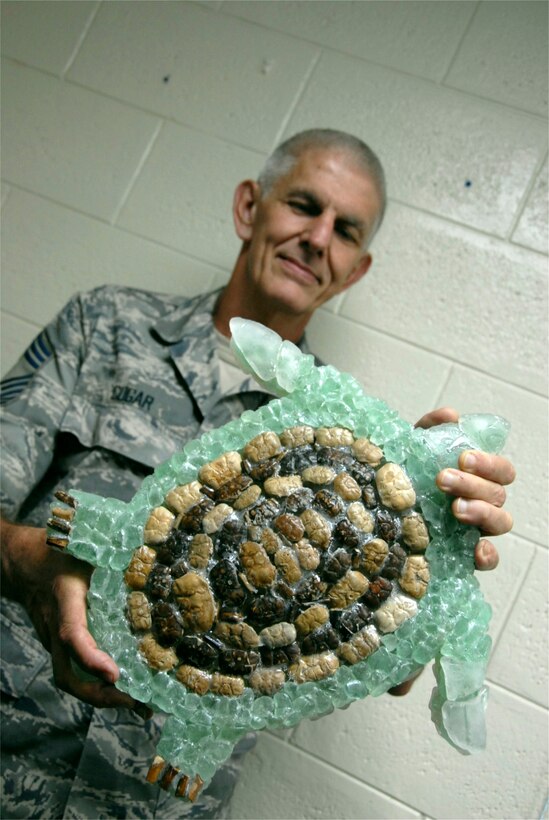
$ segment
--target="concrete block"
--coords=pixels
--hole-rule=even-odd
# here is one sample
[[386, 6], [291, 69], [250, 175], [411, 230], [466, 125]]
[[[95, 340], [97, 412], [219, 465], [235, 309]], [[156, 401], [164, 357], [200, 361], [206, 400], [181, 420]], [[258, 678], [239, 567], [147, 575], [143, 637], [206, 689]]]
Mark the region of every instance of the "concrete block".
[[317, 722], [303, 721], [296, 730], [293, 741], [296, 745], [394, 798], [411, 802], [416, 810], [434, 818], [537, 818], [546, 798], [547, 740], [546, 712], [541, 708], [495, 686], [491, 686], [487, 715], [487, 749], [478, 755], [462, 756], [439, 737], [429, 719], [428, 702], [434, 679], [427, 669], [414, 685], [410, 694], [400, 699], [386, 695], [354, 703], [348, 710], [335, 712]]
[[3, 176], [9, 182], [85, 212], [108, 219], [125, 191], [158, 126], [156, 118], [89, 91], [57, 80], [32, 69], [6, 62], [2, 71], [3, 117], [2, 144]]
[[391, 204], [386, 220], [372, 246], [373, 265], [364, 282], [344, 294], [341, 315], [394, 335], [536, 392], [543, 392], [543, 373], [546, 365], [547, 261], [542, 256], [398, 205]]
[[474, 3], [466, 2], [426, 3], [409, 0], [405, 3], [388, 3], [383, 0], [364, 2], [345, 2], [330, 0], [320, 3], [309, 3], [274, 0], [259, 2], [246, 2], [231, 0], [222, 4], [221, 11], [332, 49], [436, 81], [441, 80], [475, 9]]
[[201, 259], [232, 270], [240, 244], [235, 235], [232, 219], [232, 203], [234, 188], [243, 178], [256, 178], [265, 158], [253, 152], [168, 122], [162, 130], [119, 216], [118, 223], [125, 228]]
[[214, 287], [215, 269], [207, 264], [156, 244], [150, 241], [25, 192], [14, 190], [5, 209], [2, 249], [3, 295], [4, 308], [24, 319], [41, 325], [55, 314], [73, 293], [104, 284], [116, 284], [157, 291], [191, 296]]
[[538, 547], [526, 579], [521, 585], [510, 616], [492, 657], [489, 668], [490, 679], [534, 702], [547, 707], [548, 703], [548, 614], [547, 591], [549, 587], [549, 557], [547, 549]]
[[23, 63], [59, 75], [63, 72], [79, 43], [89, 22], [99, 6], [98, 2], [59, 0], [30, 0], [12, 2], [8, 0], [1, 3], [2, 29], [2, 55]]
[[461, 367], [454, 370], [442, 396], [442, 402], [457, 407], [461, 413], [476, 412], [494, 412], [507, 418], [511, 424], [511, 431], [503, 453], [514, 463], [517, 473], [517, 479], [507, 490], [507, 506], [514, 519], [514, 533], [540, 544], [547, 543], [547, 453], [548, 449], [547, 432], [547, 399]]
[[531, 191], [512, 238], [514, 242], [545, 254], [549, 253], [549, 232], [548, 217], [549, 183], [548, 161], [546, 160]]
[[480, 3], [476, 14], [460, 46], [457, 56], [445, 81], [449, 85], [477, 95], [537, 114], [547, 116], [548, 36], [548, 3], [529, 0], [509, 2], [497, 2]]
[[231, 802], [230, 815], [234, 820], [287, 820], [309, 818], [332, 820], [338, 818], [365, 820], [394, 820], [401, 818], [420, 818], [419, 814], [409, 807], [392, 798], [366, 786], [344, 772], [336, 770], [317, 759], [316, 753], [308, 754], [268, 734], [261, 734], [256, 746], [244, 759], [243, 768]]
[[0, 347], [1, 359], [1, 379], [5, 376], [18, 360], [22, 353], [30, 344], [38, 334], [41, 328], [40, 326], [19, 318], [3, 310], [0, 312], [1, 320], [1, 343]]
[[268, 151], [319, 53], [319, 48], [301, 42], [297, 49], [295, 39], [217, 13], [208, 8], [190, 3], [139, 3], [103, 3], [68, 75], [70, 79], [192, 127], [246, 146]]
[[540, 119], [421, 80], [333, 52], [324, 52], [285, 130], [287, 136], [302, 129], [317, 126], [322, 111], [322, 125], [350, 131], [365, 140], [378, 154], [386, 167], [390, 196], [397, 200], [501, 236], [507, 235], [531, 178], [545, 155], [547, 140], [546, 124]]
[[[384, 400], [404, 418], [413, 423], [429, 410], [435, 407], [437, 398], [448, 376], [450, 364], [443, 359], [379, 331], [368, 328], [322, 310], [314, 317], [307, 331], [307, 337], [312, 350], [324, 361], [354, 375], [368, 393]], [[356, 286], [356, 290], [367, 291], [370, 284], [366, 281]]]

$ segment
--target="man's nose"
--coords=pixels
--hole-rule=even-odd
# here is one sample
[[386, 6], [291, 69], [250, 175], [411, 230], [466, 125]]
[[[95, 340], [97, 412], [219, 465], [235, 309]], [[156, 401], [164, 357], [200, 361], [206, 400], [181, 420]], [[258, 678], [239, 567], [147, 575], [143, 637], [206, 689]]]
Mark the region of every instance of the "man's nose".
[[310, 219], [302, 235], [304, 243], [312, 250], [320, 254], [326, 250], [330, 243], [334, 228], [334, 222], [332, 217], [328, 214], [321, 214]]

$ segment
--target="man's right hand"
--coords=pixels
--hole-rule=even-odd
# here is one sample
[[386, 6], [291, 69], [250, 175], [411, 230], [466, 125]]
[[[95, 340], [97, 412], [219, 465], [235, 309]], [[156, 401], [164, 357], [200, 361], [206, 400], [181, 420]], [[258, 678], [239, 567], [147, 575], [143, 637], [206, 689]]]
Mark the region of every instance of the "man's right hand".
[[[46, 530], [18, 525], [2, 520], [1, 540], [2, 548], [2, 595], [22, 604], [27, 611], [43, 645], [51, 653], [54, 681], [60, 689], [96, 707], [125, 707], [143, 712], [142, 705], [113, 685], [120, 675], [113, 658], [98, 648], [87, 627], [86, 599], [92, 568], [87, 564], [69, 555], [65, 555], [46, 545]], [[92, 682], [82, 680], [73, 669], [71, 658], [88, 673], [100, 679]]]

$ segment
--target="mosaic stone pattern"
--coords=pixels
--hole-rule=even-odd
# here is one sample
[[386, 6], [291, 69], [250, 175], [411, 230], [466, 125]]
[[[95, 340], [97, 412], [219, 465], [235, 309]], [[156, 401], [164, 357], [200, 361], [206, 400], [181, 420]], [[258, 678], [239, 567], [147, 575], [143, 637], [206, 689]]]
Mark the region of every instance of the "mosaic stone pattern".
[[240, 696], [248, 686], [256, 696], [276, 694], [288, 679], [300, 683], [328, 678], [343, 664], [354, 665], [380, 647], [382, 634], [392, 632], [417, 612], [417, 602], [426, 593], [430, 570], [424, 554], [430, 540], [426, 524], [418, 508], [411, 481], [399, 465], [385, 461], [382, 449], [344, 428], [299, 426], [261, 434], [248, 441], [241, 452], [228, 452], [199, 469], [198, 480], [173, 488], [151, 513], [144, 529], [144, 544], [134, 551], [124, 578], [129, 590], [126, 613], [132, 630], [139, 638], [139, 650], [152, 669], [169, 672], [192, 693]]

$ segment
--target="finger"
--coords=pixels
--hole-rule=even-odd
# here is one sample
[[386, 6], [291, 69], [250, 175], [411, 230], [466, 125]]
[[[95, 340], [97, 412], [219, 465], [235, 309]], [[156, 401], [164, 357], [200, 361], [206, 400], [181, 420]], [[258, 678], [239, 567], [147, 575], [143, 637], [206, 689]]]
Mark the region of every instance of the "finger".
[[475, 450], [468, 450], [461, 453], [458, 462], [460, 469], [468, 473], [472, 473], [478, 476], [503, 485], [509, 485], [514, 481], [516, 474], [514, 467], [510, 461], [504, 457]]
[[511, 514], [507, 511], [481, 500], [460, 498], [456, 498], [452, 504], [452, 510], [456, 518], [463, 523], [469, 524], [478, 528], [483, 533], [489, 535], [500, 535], [510, 531], [513, 525], [513, 520]]
[[474, 556], [476, 569], [480, 571], [487, 571], [495, 569], [498, 565], [499, 561], [499, 555], [497, 550], [491, 542], [485, 539], [482, 539], [476, 544]]
[[86, 604], [87, 584], [82, 578], [68, 577], [58, 578], [54, 586], [54, 591], [58, 604], [58, 633], [59, 641], [85, 670], [104, 679], [109, 684], [115, 683], [119, 676], [119, 670], [113, 659], [105, 652], [100, 650], [87, 628]]
[[445, 492], [455, 496], [471, 499], [479, 499], [501, 508], [506, 501], [506, 493], [501, 484], [474, 475], [450, 468], [446, 468], [439, 473], [436, 478], [437, 486]]
[[436, 425], [452, 422], [457, 422], [459, 418], [459, 414], [454, 408], [448, 407], [443, 407], [428, 413], [423, 416], [416, 422], [415, 427], [427, 429]]
[[100, 681], [90, 681], [82, 680], [75, 672], [72, 666], [69, 653], [66, 648], [59, 641], [52, 641], [52, 667], [56, 686], [71, 695], [95, 707], [101, 708], [108, 707], [122, 707], [133, 709], [136, 705], [136, 701], [129, 695], [120, 691], [110, 684]]
[[390, 688], [388, 692], [390, 695], [399, 697], [408, 694], [418, 677], [422, 674], [423, 670], [421, 669], [410, 678], [402, 683]]

